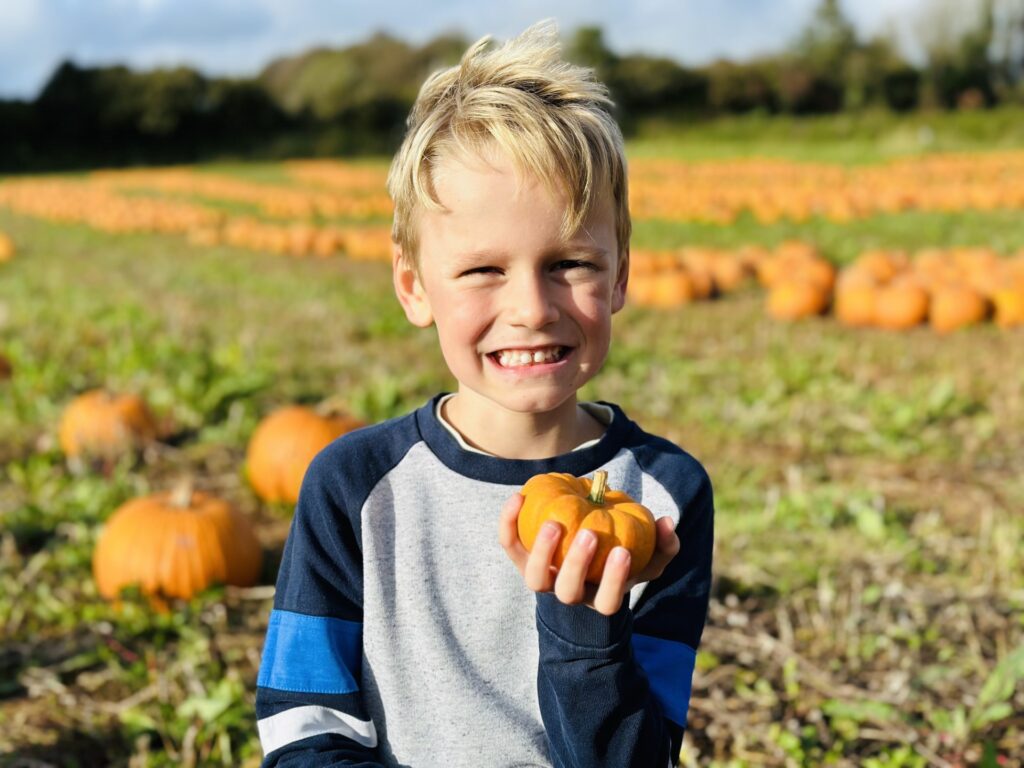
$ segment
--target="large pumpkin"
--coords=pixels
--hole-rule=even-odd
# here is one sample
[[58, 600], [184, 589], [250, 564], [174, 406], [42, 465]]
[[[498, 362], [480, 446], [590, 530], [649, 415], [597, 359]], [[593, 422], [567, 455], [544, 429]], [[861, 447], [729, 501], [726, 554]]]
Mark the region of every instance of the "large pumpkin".
[[296, 503], [305, 472], [315, 455], [340, 435], [364, 425], [364, 423], [349, 416], [322, 416], [312, 409], [304, 406], [286, 406], [272, 413], [259, 423], [248, 444], [246, 460], [246, 471], [249, 481], [258, 496], [266, 501]]
[[530, 478], [520, 491], [524, 498], [518, 520], [518, 532], [524, 546], [531, 551], [541, 527], [549, 520], [560, 524], [564, 530], [558, 550], [554, 553], [553, 564], [560, 567], [577, 532], [581, 529], [588, 529], [596, 533], [598, 544], [586, 576], [586, 581], [599, 584], [609, 552], [616, 546], [623, 546], [631, 552], [630, 578], [635, 577], [649, 562], [653, 554], [656, 541], [655, 519], [650, 511], [623, 492], [607, 489], [607, 471], [597, 471], [593, 481], [563, 473], [540, 474]]
[[115, 511], [103, 528], [93, 554], [93, 573], [100, 594], [107, 599], [116, 597], [123, 587], [137, 584], [143, 593], [155, 597], [189, 598], [212, 584], [221, 583], [239, 586], [252, 586], [259, 577], [262, 560], [262, 548], [247, 519], [227, 502], [206, 493], [192, 490], [190, 483], [184, 483], [172, 492], [164, 492], [129, 500]]
[[144, 401], [135, 394], [115, 395], [99, 388], [79, 395], [68, 405], [62, 415], [59, 426], [59, 444], [66, 455], [71, 458], [86, 456], [111, 459], [136, 448], [156, 438], [158, 431], [157, 423]]

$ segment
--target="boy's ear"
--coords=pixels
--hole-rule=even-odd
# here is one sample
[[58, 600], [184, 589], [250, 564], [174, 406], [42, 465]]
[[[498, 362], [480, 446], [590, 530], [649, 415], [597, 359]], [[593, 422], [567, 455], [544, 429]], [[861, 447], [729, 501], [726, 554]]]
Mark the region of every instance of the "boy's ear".
[[611, 310], [613, 314], [621, 310], [625, 303], [629, 272], [629, 248], [628, 245], [619, 260], [617, 273], [612, 295]]
[[433, 324], [433, 317], [429, 302], [415, 267], [410, 260], [405, 259], [400, 246], [392, 242], [393, 278], [395, 291], [409, 321], [418, 327], [428, 327]]

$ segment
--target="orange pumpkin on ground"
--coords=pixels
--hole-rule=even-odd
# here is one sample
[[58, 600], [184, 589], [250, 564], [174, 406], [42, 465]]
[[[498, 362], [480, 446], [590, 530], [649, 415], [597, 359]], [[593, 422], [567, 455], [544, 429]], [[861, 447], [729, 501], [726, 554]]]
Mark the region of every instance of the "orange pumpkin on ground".
[[627, 301], [638, 306], [650, 306], [654, 295], [654, 289], [656, 282], [656, 276], [650, 273], [640, 272], [634, 274], [631, 270], [627, 292]]
[[816, 284], [827, 292], [831, 292], [834, 288], [836, 280], [836, 271], [834, 265], [822, 258], [815, 258], [799, 262], [793, 264], [790, 272], [782, 277], [782, 282], [793, 280], [802, 280]]
[[701, 289], [694, 274], [688, 270], [682, 267], [656, 275], [653, 279], [649, 297], [650, 304], [657, 307], [669, 308], [683, 305], [701, 297]]
[[995, 323], [1002, 328], [1007, 328], [1015, 326], [1024, 326], [1024, 285], [1018, 288], [1007, 288], [996, 291], [992, 298], [995, 308]]
[[866, 276], [862, 279], [854, 279], [840, 280], [835, 293], [834, 310], [837, 319], [841, 324], [852, 327], [860, 327], [869, 326], [874, 323], [876, 298], [879, 288]]
[[899, 272], [904, 271], [908, 265], [908, 260], [905, 253], [901, 251], [869, 250], [861, 253], [856, 259], [849, 269], [870, 275], [878, 283], [886, 283], [896, 276]]
[[14, 257], [16, 250], [13, 240], [5, 233], [0, 232], [0, 263], [9, 261]]
[[731, 254], [721, 254], [709, 261], [709, 268], [716, 292], [720, 294], [736, 291], [746, 280], [750, 276], [750, 272], [741, 259]]
[[892, 330], [900, 330], [913, 327], [925, 321], [928, 315], [929, 296], [923, 287], [909, 280], [904, 280], [881, 286], [876, 296], [875, 311], [875, 323], [880, 327]]
[[340, 435], [365, 425], [350, 416], [322, 416], [312, 409], [304, 406], [287, 406], [272, 413], [260, 422], [249, 441], [246, 459], [246, 471], [250, 483], [259, 497], [268, 502], [296, 503], [304, 474], [315, 455]]
[[64, 410], [59, 425], [59, 444], [66, 455], [71, 458], [86, 456], [111, 459], [138, 448], [157, 437], [158, 425], [146, 404], [139, 396], [130, 394], [116, 395], [101, 389], [94, 389], [77, 396]]
[[115, 598], [124, 587], [137, 584], [142, 593], [150, 596], [187, 599], [216, 582], [249, 587], [257, 582], [262, 564], [262, 548], [248, 520], [227, 502], [208, 494], [192, 490], [191, 482], [184, 482], [172, 492], [163, 492], [129, 500], [114, 512], [103, 528], [93, 553], [93, 574], [100, 594], [107, 599]]
[[967, 286], [948, 286], [932, 291], [929, 313], [929, 323], [934, 330], [945, 333], [970, 325], [982, 322], [986, 319], [988, 312], [988, 302], [980, 293]]
[[828, 306], [831, 297], [829, 291], [817, 283], [801, 279], [777, 281], [770, 289], [767, 302], [767, 311], [770, 316], [778, 319], [791, 320], [822, 314]]
[[651, 512], [622, 491], [607, 490], [607, 471], [597, 471], [593, 481], [564, 473], [541, 474], [530, 478], [520, 491], [524, 498], [518, 520], [518, 533], [525, 547], [530, 551], [542, 526], [548, 520], [560, 524], [564, 530], [559, 546], [553, 557], [553, 564], [560, 568], [577, 531], [588, 528], [597, 535], [597, 546], [586, 576], [586, 581], [599, 585], [608, 555], [615, 546], [623, 546], [631, 552], [630, 578], [634, 577], [647, 566], [654, 552], [656, 540], [655, 520]]

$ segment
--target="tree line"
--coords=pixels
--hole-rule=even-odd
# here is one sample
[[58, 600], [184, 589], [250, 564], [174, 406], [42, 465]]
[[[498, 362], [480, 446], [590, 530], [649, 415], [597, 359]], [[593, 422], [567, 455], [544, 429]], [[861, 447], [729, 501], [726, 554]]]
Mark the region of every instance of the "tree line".
[[[68, 60], [58, 66], [34, 101], [0, 101], [0, 171], [10, 172], [117, 165], [192, 162], [223, 157], [268, 158], [391, 153], [401, 139], [405, 117], [423, 80], [435, 69], [455, 63], [470, 42], [458, 35], [445, 35], [417, 47], [382, 33], [343, 49], [319, 49], [275, 61], [252, 78], [210, 78], [189, 67], [137, 72], [123, 66], [81, 67]], [[914, 64], [903, 55], [891, 32], [862, 40], [836, 0], [821, 0], [802, 32], [781, 52], [744, 61], [719, 60], [702, 66], [687, 66], [667, 57], [612, 52], [599, 27], [580, 27], [569, 36], [565, 46], [569, 59], [594, 67], [613, 93], [619, 120], [628, 132], [650, 117], [700, 119], [749, 112], [807, 115], [871, 109], [905, 112], [920, 109], [982, 109], [1002, 103], [1024, 103], [1024, 0], [931, 0], [917, 25], [924, 63]]]

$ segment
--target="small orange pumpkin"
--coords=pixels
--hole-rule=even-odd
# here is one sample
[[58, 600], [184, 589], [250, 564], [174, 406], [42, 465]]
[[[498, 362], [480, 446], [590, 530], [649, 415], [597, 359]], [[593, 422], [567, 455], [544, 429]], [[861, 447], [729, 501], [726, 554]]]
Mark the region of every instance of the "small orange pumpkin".
[[262, 564], [262, 548], [248, 520], [226, 501], [192, 489], [192, 484], [186, 480], [172, 492], [163, 492], [129, 500], [114, 512], [103, 528], [93, 553], [93, 574], [100, 594], [107, 599], [115, 598], [124, 587], [137, 584], [142, 593], [150, 596], [187, 599], [216, 582], [249, 587], [257, 582]]
[[848, 279], [839, 283], [835, 293], [834, 310], [837, 319], [841, 324], [852, 327], [870, 326], [874, 323], [876, 298], [879, 288], [865, 275], [862, 279]]
[[925, 289], [911, 279], [895, 281], [880, 288], [875, 300], [875, 322], [880, 327], [891, 330], [901, 330], [911, 328], [925, 321], [928, 315], [929, 295]]
[[1002, 328], [1007, 328], [1015, 326], [1024, 326], [1024, 281], [1019, 288], [1005, 288], [997, 291], [992, 298], [995, 308], [995, 323]]
[[272, 413], [260, 422], [249, 441], [246, 459], [246, 473], [250, 483], [259, 497], [268, 502], [296, 503], [304, 474], [315, 455], [340, 435], [364, 425], [364, 423], [349, 416], [322, 416], [312, 409], [304, 406], [286, 406]]
[[93, 389], [78, 396], [64, 409], [59, 426], [59, 444], [69, 459], [85, 456], [111, 459], [138, 448], [157, 437], [158, 425], [146, 404], [139, 396], [131, 394], [117, 395], [101, 389]]
[[877, 283], [883, 284], [888, 282], [908, 267], [908, 260], [906, 254], [901, 251], [869, 250], [861, 253], [856, 259], [849, 269], [869, 275]]
[[651, 512], [622, 491], [607, 490], [607, 471], [597, 471], [593, 481], [564, 473], [548, 473], [531, 477], [520, 491], [524, 498], [518, 520], [518, 533], [525, 547], [530, 551], [542, 526], [548, 519], [561, 525], [564, 531], [560, 544], [553, 557], [553, 564], [560, 568], [578, 530], [589, 529], [597, 535], [598, 544], [586, 576], [586, 581], [599, 585], [608, 555], [615, 546], [623, 546], [631, 552], [630, 578], [634, 577], [650, 562], [656, 543], [655, 521]]
[[831, 296], [830, 291], [819, 284], [798, 277], [791, 280], [777, 280], [770, 289], [767, 301], [767, 311], [770, 316], [778, 319], [791, 320], [818, 315], [825, 311], [828, 306]]
[[5, 232], [0, 232], [0, 263], [9, 261], [14, 257], [16, 250], [13, 240]]
[[720, 294], [732, 292], [738, 289], [747, 279], [751, 274], [749, 269], [739, 257], [729, 254], [719, 254], [709, 262], [709, 269], [713, 279], [715, 290]]
[[985, 297], [975, 290], [965, 285], [941, 287], [932, 293], [929, 312], [929, 323], [934, 330], [943, 333], [947, 333], [957, 329], [984, 321], [987, 317], [989, 306]]
[[698, 280], [692, 272], [684, 267], [658, 274], [654, 279], [651, 291], [651, 304], [656, 307], [669, 308], [683, 305], [699, 298], [703, 286], [698, 284]]
[[835, 287], [836, 279], [836, 268], [828, 261], [819, 257], [792, 264], [791, 271], [783, 277], [783, 281], [797, 280], [810, 282], [818, 286], [827, 293], [831, 293]]

